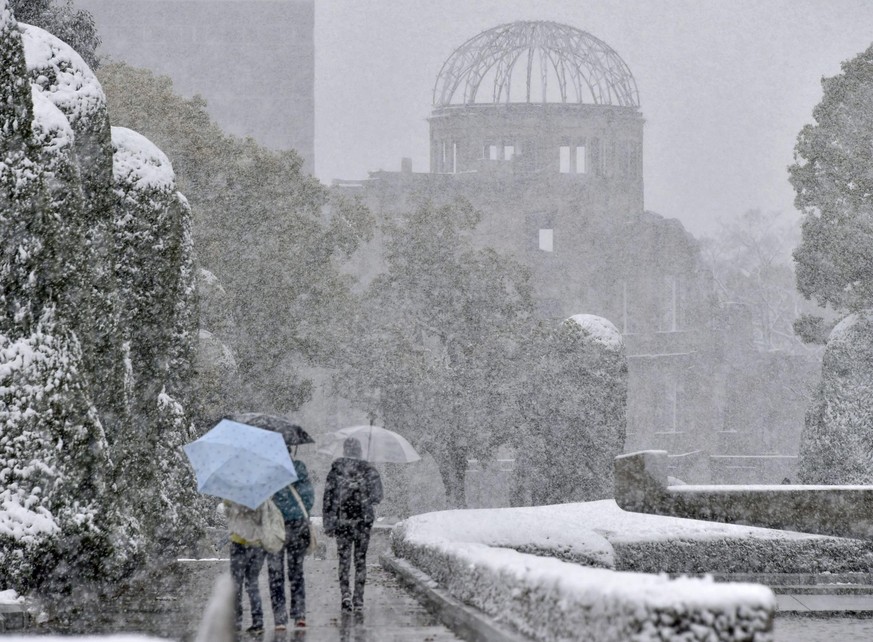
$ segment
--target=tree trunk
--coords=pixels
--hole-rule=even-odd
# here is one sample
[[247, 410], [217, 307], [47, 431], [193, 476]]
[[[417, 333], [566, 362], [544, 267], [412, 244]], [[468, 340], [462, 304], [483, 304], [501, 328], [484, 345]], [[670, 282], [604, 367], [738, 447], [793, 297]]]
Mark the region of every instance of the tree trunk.
[[438, 453], [435, 457], [445, 489], [447, 504], [448, 508], [467, 508], [465, 485], [467, 465], [467, 459], [463, 451], [456, 446], [450, 445], [442, 452]]

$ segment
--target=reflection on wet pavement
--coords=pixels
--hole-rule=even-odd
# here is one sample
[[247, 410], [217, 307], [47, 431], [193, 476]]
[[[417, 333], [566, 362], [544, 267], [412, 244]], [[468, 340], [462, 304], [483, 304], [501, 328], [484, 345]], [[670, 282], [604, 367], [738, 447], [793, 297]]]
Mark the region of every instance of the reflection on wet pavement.
[[[369, 560], [364, 610], [358, 614], [343, 614], [340, 610], [340, 596], [336, 576], [336, 560], [320, 560], [308, 559], [306, 565], [307, 607], [307, 628], [303, 630], [293, 629], [283, 632], [274, 632], [272, 617], [269, 607], [265, 608], [265, 633], [261, 636], [247, 636], [243, 640], [261, 640], [265, 642], [389, 642], [411, 641], [444, 642], [460, 640], [451, 631], [437, 621], [435, 617], [401, 587], [395, 578], [377, 563], [377, 557]], [[261, 575], [261, 595], [267, 596], [266, 576]]]

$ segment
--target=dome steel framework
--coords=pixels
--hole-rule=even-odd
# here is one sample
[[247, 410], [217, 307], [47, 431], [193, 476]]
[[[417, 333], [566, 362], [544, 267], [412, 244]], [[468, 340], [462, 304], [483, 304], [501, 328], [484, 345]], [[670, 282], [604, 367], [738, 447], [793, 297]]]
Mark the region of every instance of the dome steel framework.
[[472, 38], [456, 49], [443, 65], [435, 85], [433, 98], [435, 107], [481, 103], [525, 103], [542, 102], [583, 103], [629, 107], [639, 107], [638, 89], [630, 69], [617, 53], [604, 42], [584, 31], [555, 22], [530, 21], [504, 24], [485, 31]]

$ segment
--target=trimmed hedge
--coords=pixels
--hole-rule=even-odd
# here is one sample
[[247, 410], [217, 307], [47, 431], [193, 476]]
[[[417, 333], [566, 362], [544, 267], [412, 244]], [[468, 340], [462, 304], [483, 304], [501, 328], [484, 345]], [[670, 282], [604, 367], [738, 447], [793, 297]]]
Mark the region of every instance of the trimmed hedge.
[[776, 600], [769, 588], [748, 584], [715, 584], [712, 580], [684, 578], [671, 580], [667, 576], [620, 572], [572, 564], [548, 557], [539, 557], [478, 543], [439, 541], [431, 533], [420, 539], [410, 535], [405, 523], [400, 523], [392, 534], [392, 547], [396, 555], [404, 558], [427, 574], [456, 598], [537, 640], [573, 640], [597, 642], [742, 642], [772, 642], [772, 623]]

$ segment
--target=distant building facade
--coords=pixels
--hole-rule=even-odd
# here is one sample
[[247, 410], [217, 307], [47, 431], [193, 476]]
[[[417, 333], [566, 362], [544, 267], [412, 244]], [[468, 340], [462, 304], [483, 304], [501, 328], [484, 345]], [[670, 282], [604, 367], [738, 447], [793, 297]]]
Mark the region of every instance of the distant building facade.
[[[661, 449], [675, 455], [674, 472], [695, 481], [710, 481], [709, 455], [750, 455], [761, 451], [761, 439], [733, 426], [737, 415], [728, 399], [745, 374], [731, 370], [725, 353], [746, 349], [741, 341], [731, 346], [731, 329], [714, 300], [711, 273], [703, 266], [698, 243], [679, 222], [645, 210], [642, 171], [643, 123], [635, 80], [624, 61], [607, 44], [578, 29], [551, 22], [519, 22], [496, 27], [472, 38], [449, 57], [436, 80], [430, 124], [430, 171], [417, 174], [405, 158], [399, 172], [374, 171], [365, 181], [334, 181], [334, 190], [360, 195], [378, 217], [385, 220], [424, 197], [441, 204], [462, 196], [485, 214], [476, 232], [477, 241], [513, 256], [531, 269], [541, 316], [558, 320], [581, 312], [607, 317], [623, 334], [629, 361], [628, 420], [626, 450]], [[358, 267], [363, 275], [379, 272], [378, 252], [369, 252]]]
[[99, 54], [172, 78], [176, 92], [187, 97], [199, 94], [206, 99], [208, 113], [226, 132], [243, 137], [251, 137], [264, 146], [274, 149], [295, 149], [304, 158], [304, 171], [311, 174], [314, 169], [314, 0], [76, 0], [77, 5], [93, 14], [102, 42]]

